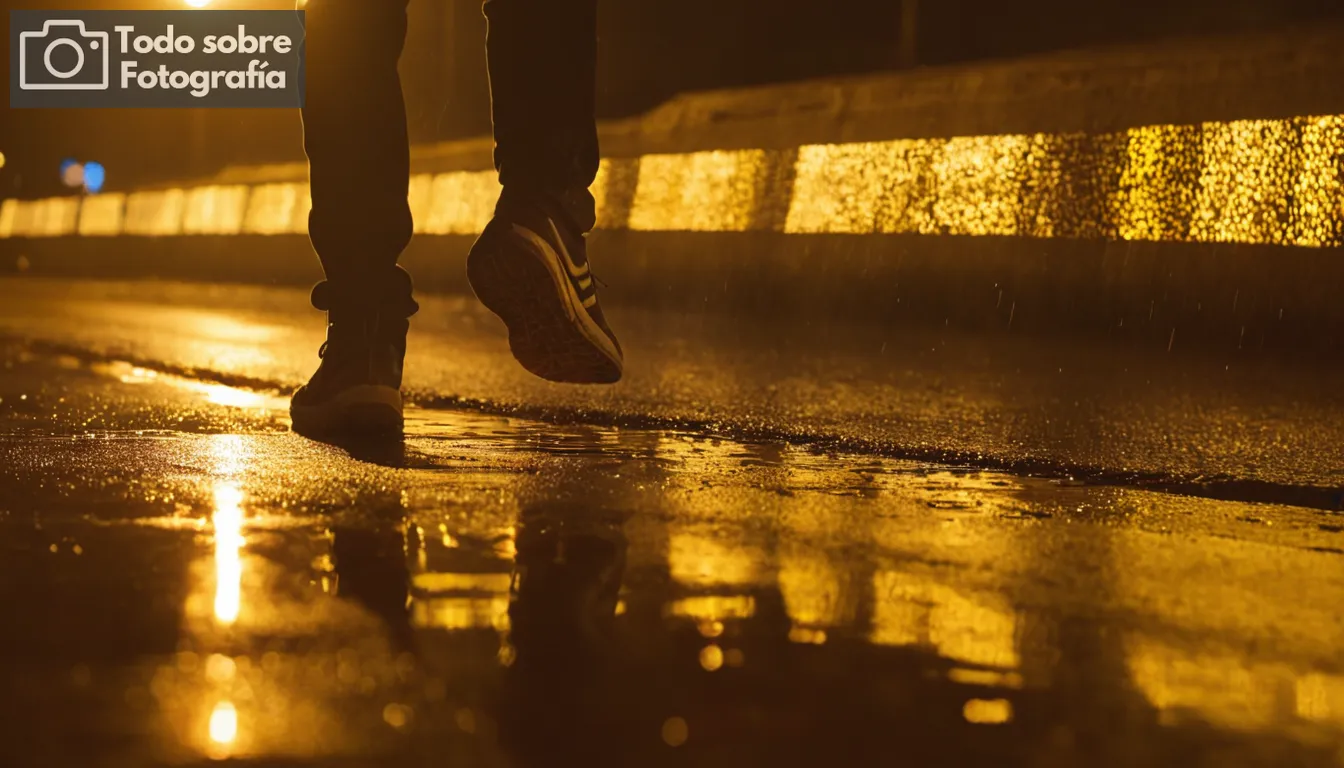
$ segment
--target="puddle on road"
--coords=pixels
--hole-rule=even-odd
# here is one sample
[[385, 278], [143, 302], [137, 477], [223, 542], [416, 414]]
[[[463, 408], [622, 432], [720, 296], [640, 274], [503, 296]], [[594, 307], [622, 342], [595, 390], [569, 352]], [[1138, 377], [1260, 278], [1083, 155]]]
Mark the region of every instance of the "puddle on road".
[[[804, 448], [678, 433], [550, 424], [463, 412], [411, 411], [405, 444], [332, 448], [280, 433], [121, 432], [0, 442], [0, 595], [18, 632], [0, 633], [0, 676], [27, 706], [0, 726], [0, 743], [24, 745], [20, 762], [74, 764], [89, 756], [180, 764], [226, 758], [402, 764], [431, 756], [466, 764], [866, 764], [898, 757], [914, 764], [1157, 765], [1215, 751], [1224, 765], [1339, 765], [1344, 752], [1344, 676], [1333, 662], [1344, 633], [1336, 608], [1344, 597], [1344, 558], [1321, 550], [1320, 514], [1258, 505], [1252, 526], [1245, 506], [867, 457], [831, 456]], [[279, 401], [120, 366], [96, 371], [131, 388], [171, 388], [207, 423], [229, 423], [219, 413], [275, 411]]]

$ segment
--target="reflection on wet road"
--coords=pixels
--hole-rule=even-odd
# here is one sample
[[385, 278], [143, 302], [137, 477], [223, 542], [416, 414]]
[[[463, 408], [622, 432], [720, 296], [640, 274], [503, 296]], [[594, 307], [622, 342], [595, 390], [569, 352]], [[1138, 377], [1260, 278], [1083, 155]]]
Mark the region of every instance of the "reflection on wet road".
[[0, 766], [189, 764], [231, 758], [263, 764], [414, 765], [1100, 765], [1335, 766], [1344, 763], [1344, 616], [1344, 528], [1338, 515], [1305, 508], [1215, 501], [688, 433], [551, 424], [456, 411], [414, 410], [405, 443], [325, 446], [288, 434], [283, 398], [120, 365], [46, 356], [9, 345], [0, 387], [0, 601], [8, 612], [0, 641], [0, 683], [18, 705], [0, 720]]

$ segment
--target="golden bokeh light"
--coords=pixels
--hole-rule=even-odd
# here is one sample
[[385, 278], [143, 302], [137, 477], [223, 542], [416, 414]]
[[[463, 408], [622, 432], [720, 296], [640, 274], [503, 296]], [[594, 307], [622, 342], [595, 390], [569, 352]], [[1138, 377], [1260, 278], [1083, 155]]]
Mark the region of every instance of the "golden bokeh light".
[[662, 740], [669, 746], [678, 747], [686, 743], [689, 737], [689, 729], [686, 719], [679, 717], [672, 717], [665, 720], [661, 729]]
[[1011, 702], [1005, 699], [973, 699], [966, 702], [963, 708], [963, 717], [968, 723], [990, 725], [1007, 723], [1011, 721], [1013, 714], [1013, 708]]
[[238, 714], [235, 705], [228, 701], [221, 701], [215, 705], [210, 715], [208, 728], [210, 741], [215, 745], [224, 746], [230, 746], [236, 742], [238, 735]]
[[717, 645], [712, 644], [702, 649], [699, 655], [699, 661], [701, 666], [704, 670], [713, 672], [718, 670], [724, 665], [724, 654], [722, 649]]

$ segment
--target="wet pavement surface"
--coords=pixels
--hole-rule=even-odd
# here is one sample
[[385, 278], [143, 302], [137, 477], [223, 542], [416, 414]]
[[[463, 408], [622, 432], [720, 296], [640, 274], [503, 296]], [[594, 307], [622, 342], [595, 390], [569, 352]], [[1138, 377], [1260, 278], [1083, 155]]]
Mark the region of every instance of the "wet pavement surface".
[[[1341, 421], [1326, 378], [1255, 365], [1212, 382], [1195, 376], [1224, 367], [1208, 361], [1141, 371], [1132, 359], [1106, 359], [1054, 390], [1041, 390], [1042, 368], [1028, 367], [1020, 383], [994, 363], [1003, 348], [875, 365], [834, 337], [828, 355], [802, 355], [805, 332], [769, 347], [741, 328], [702, 348], [710, 329], [654, 333], [651, 319], [619, 314], [637, 351], [630, 382], [612, 390], [548, 387], [507, 366], [497, 330], [465, 301], [430, 299], [413, 344], [412, 386], [420, 395], [404, 442], [330, 446], [291, 435], [279, 391], [313, 365], [321, 319], [288, 306], [297, 291], [33, 282], [2, 285], [0, 361], [0, 686], [9, 705], [0, 721], [0, 766], [206, 764], [229, 758], [250, 765], [715, 765], [1344, 766], [1344, 518], [1323, 501], [1338, 482]], [[1318, 504], [1256, 502], [1266, 488]], [[1053, 469], [1042, 477], [996, 470], [1032, 462]], [[1105, 366], [1126, 366], [1153, 383], [1143, 390]], [[1087, 481], [1066, 476], [1079, 465], [1098, 470]]]
[[[626, 381], [612, 388], [549, 385], [527, 374], [508, 357], [502, 326], [470, 297], [421, 297], [422, 312], [413, 319], [406, 384], [417, 403], [568, 422], [693, 430], [744, 438], [805, 442], [833, 449], [1178, 490], [1205, 496], [1291, 503], [1344, 511], [1344, 400], [1339, 389], [1344, 363], [1315, 369], [1259, 356], [1252, 350], [1211, 357], [1089, 344], [1041, 343], [1007, 334], [981, 336], [854, 327], [759, 324], [708, 315], [677, 317], [615, 309], [611, 313], [629, 357]], [[321, 315], [308, 307], [306, 290], [148, 282], [108, 283], [0, 277], [0, 337], [16, 337], [86, 358], [124, 360], [228, 383], [289, 392], [312, 373], [323, 332]]]

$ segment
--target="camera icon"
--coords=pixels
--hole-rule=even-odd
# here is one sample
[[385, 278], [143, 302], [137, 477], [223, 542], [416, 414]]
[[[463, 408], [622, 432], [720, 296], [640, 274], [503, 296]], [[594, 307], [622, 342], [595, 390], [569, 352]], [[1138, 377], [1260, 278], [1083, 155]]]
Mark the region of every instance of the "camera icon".
[[19, 86], [21, 90], [46, 91], [108, 90], [110, 81], [109, 65], [110, 57], [109, 33], [105, 32], [89, 32], [82, 20], [46, 20], [41, 32], [29, 31], [20, 33], [19, 70]]

